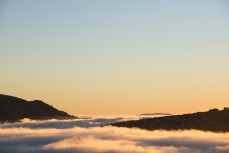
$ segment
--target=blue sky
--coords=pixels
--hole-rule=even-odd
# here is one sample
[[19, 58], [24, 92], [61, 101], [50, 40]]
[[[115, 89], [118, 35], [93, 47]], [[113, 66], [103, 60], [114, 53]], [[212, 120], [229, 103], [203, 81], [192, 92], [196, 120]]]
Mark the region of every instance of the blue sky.
[[[142, 1], [132, 0], [120, 1], [93, 0], [70, 1], [51, 0], [31, 1], [27, 0], [17, 1], [0, 1], [0, 47], [1, 89], [3, 93], [31, 99], [41, 99], [71, 112], [99, 114], [122, 114], [129, 111], [128, 106], [133, 103], [135, 109], [128, 113], [135, 113], [149, 111], [165, 111], [181, 113], [182, 106], [189, 105], [190, 109], [184, 111], [202, 110], [206, 107], [223, 107], [228, 101], [229, 54], [229, 20], [228, 2], [221, 0], [184, 1], [180, 0], [171, 1], [167, 0], [157, 1]], [[174, 108], [163, 110], [163, 105], [180, 105], [181, 108]], [[101, 106], [97, 111], [93, 111], [93, 106]], [[182, 91], [186, 91], [181, 99], [176, 97], [181, 97]], [[77, 108], [67, 106], [66, 104], [77, 106]], [[191, 99], [186, 103], [182, 102], [187, 99]], [[154, 110], [147, 109], [155, 106]], [[111, 106], [115, 110], [108, 110]]]

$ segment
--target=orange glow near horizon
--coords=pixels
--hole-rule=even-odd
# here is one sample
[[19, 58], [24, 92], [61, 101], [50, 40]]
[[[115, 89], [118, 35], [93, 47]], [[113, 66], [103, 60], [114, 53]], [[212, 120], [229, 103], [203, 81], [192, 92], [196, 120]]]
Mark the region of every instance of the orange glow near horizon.
[[164, 113], [179, 114], [203, 111], [214, 108], [221, 109], [229, 105], [229, 29], [228, 10], [225, 9], [228, 3], [221, 1], [184, 1], [180, 0], [163, 2], [159, 1], [89, 1], [71, 1], [67, 2], [61, 1], [12, 1], [0, 2], [0, 88], [0, 93], [20, 97], [27, 100], [39, 99], [59, 109], [75, 115], [79, 114], [104, 115], [134, 115], [144, 113]]

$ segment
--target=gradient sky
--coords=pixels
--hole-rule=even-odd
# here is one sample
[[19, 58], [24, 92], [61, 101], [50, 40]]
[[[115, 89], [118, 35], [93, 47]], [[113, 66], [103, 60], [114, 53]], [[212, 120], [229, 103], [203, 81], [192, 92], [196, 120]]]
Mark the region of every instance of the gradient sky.
[[215, 107], [220, 109], [229, 105], [229, 2], [224, 0], [195, 0], [191, 1], [175, 0], [162, 0], [158, 1], [148, 0], [115, 0], [111, 1], [105, 0], [69, 0], [65, 1], [51, 0], [32, 1], [28, 0], [15, 1], [9, 0], [0, 0], [0, 93], [12, 95], [30, 100], [40, 99], [54, 106], [71, 114], [132, 114], [160, 112], [167, 112], [177, 114], [207, 110]]

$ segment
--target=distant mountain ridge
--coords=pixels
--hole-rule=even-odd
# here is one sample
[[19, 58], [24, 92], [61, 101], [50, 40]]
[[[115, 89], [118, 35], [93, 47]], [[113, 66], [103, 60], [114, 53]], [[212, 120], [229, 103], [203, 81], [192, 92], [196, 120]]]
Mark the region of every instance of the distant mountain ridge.
[[220, 132], [229, 132], [229, 108], [225, 107], [223, 110], [213, 109], [210, 110], [206, 112], [199, 112], [191, 114], [177, 115], [160, 117], [143, 119], [131, 121], [127, 121], [111, 124], [113, 126], [124, 127], [133, 128], [137, 128], [149, 130], [188, 130], [192, 129], [205, 131]]
[[12, 122], [17, 121], [21, 119], [26, 118], [37, 120], [54, 119], [72, 119], [77, 117], [70, 115], [63, 111], [61, 111], [47, 104], [42, 101], [38, 100], [31, 101], [27, 101], [23, 99], [7, 95], [0, 94], [0, 122]]
[[136, 116], [149, 116], [160, 115], [167, 116], [171, 116], [173, 114], [167, 113], [143, 113]]

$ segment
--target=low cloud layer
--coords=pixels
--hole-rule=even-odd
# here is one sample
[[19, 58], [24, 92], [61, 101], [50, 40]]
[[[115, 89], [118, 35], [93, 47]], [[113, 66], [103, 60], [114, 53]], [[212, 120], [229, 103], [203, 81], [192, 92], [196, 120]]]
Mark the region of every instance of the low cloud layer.
[[114, 117], [110, 116], [105, 117], [107, 116], [99, 117], [91, 116], [87, 118], [89, 119], [82, 119], [64, 120], [58, 120], [52, 119], [54, 120], [37, 121], [28, 119], [24, 119], [20, 121], [22, 122], [12, 123], [0, 125], [0, 128], [22, 128], [20, 127], [27, 128], [52, 128], [63, 129], [77, 127], [85, 127], [83, 128], [90, 127], [94, 127], [109, 124], [119, 122], [121, 121], [134, 120], [151, 117], [156, 117], [154, 116], [118, 116]]
[[[20, 123], [22, 126], [17, 126], [19, 123], [6, 126], [0, 128], [0, 152], [3, 153], [229, 153], [229, 133], [214, 133], [191, 130], [185, 131], [149, 131], [137, 129], [133, 129], [113, 127], [109, 126], [105, 127], [90, 127], [88, 128], [67, 126], [71, 128], [55, 128], [53, 124], [51, 128], [47, 126], [44, 128], [29, 128], [28, 123], [32, 125], [39, 125], [40, 122], [31, 121], [31, 122]], [[55, 125], [67, 124], [66, 121], [60, 121]], [[47, 123], [43, 121], [42, 124], [47, 124], [52, 121], [47, 121]], [[69, 124], [73, 124], [70, 121]]]
[[38, 128], [52, 128], [63, 129], [77, 127], [85, 127], [83, 128], [90, 127], [94, 127], [107, 124], [123, 121], [130, 120], [138, 119], [137, 118], [131, 117], [93, 117], [89, 119], [82, 119], [64, 120], [57, 120], [53, 119], [53, 120], [38, 121], [26, 119], [21, 120], [21, 122], [11, 123], [0, 125], [0, 128], [33, 128], [31, 129]]

